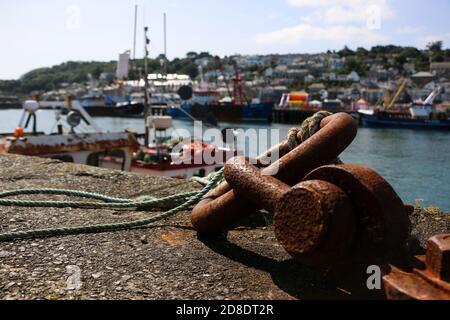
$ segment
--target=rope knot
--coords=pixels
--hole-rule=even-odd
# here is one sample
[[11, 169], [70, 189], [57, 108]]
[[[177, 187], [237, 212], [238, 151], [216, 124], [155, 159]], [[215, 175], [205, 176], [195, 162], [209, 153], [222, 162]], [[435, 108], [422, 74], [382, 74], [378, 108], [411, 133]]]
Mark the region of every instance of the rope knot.
[[288, 133], [288, 142], [289, 146], [292, 150], [296, 148], [311, 137], [320, 130], [320, 125], [321, 121], [327, 117], [332, 115], [332, 113], [327, 111], [320, 111], [308, 118], [302, 123], [300, 127], [296, 128], [291, 128]]

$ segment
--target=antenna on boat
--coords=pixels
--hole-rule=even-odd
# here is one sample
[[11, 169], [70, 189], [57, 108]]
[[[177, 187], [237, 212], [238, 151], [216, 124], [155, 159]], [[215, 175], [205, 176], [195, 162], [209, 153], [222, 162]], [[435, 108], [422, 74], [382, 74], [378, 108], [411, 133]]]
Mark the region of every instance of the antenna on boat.
[[138, 5], [135, 5], [135, 9], [134, 26], [134, 30], [133, 47], [133, 59], [135, 62], [136, 58], [136, 45], [137, 27], [137, 21], [138, 9]]
[[[167, 18], [166, 13], [163, 13], [163, 26], [164, 50], [163, 55], [164, 53], [163, 60], [162, 58], [160, 62], [161, 64], [161, 71], [163, 75], [163, 79], [165, 77], [167, 81], [167, 66], [168, 62], [167, 55]], [[166, 91], [166, 89], [164, 86], [164, 91]]]
[[166, 14], [165, 12], [163, 16], [164, 24], [164, 55], [166, 59], [167, 57], [167, 19]]

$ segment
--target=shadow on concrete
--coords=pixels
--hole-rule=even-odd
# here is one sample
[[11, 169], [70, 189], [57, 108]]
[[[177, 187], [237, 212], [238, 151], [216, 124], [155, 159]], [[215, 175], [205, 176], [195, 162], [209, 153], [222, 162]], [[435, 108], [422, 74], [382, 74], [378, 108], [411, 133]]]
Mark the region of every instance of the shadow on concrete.
[[330, 279], [329, 271], [325, 270], [315, 270], [301, 265], [293, 260], [279, 261], [263, 256], [257, 253], [241, 247], [229, 241], [226, 234], [214, 237], [198, 235], [198, 239], [209, 248], [219, 254], [234, 261], [249, 267], [261, 270], [270, 274], [274, 284], [276, 285], [283, 291], [295, 298], [303, 300], [345, 300], [368, 299], [383, 299], [383, 292], [370, 292], [365, 288], [360, 287], [361, 282], [365, 285], [366, 279], [357, 280], [359, 276], [351, 277], [351, 281], [341, 280], [337, 283]]

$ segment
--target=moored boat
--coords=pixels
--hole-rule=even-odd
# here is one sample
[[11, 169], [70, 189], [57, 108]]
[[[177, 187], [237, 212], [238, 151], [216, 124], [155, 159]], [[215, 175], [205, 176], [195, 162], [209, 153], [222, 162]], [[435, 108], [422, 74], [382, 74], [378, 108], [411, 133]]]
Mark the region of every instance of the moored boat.
[[165, 111], [168, 110], [166, 104], [159, 107], [153, 106], [152, 110], [154, 114], [148, 117], [146, 124], [149, 130], [149, 139], [150, 143], [148, 145], [142, 144], [136, 153], [131, 167], [131, 171], [139, 174], [186, 179], [194, 177], [205, 177], [212, 173], [221, 169], [226, 162], [233, 157], [242, 154], [235, 149], [226, 146], [220, 147], [192, 137], [182, 138], [174, 138], [170, 135], [168, 130], [173, 129], [172, 117], [165, 114]]
[[5, 109], [20, 109], [21, 107], [21, 105], [18, 97], [16, 96], [0, 96], [0, 110]]
[[358, 112], [362, 126], [373, 127], [398, 128], [419, 129], [429, 129], [446, 130], [450, 130], [450, 119], [441, 119], [430, 117], [427, 118], [413, 117], [410, 114], [402, 112], [393, 112], [375, 111], [371, 114], [366, 112]]
[[358, 112], [362, 126], [377, 127], [399, 128], [420, 129], [425, 129], [446, 130], [450, 130], [450, 120], [445, 112], [437, 112], [433, 103], [441, 88], [437, 87], [425, 101], [416, 101], [412, 103], [409, 109], [391, 110], [391, 108], [377, 109], [360, 109]]
[[274, 103], [261, 103], [239, 104], [206, 104], [204, 105], [187, 103], [183, 103], [180, 107], [172, 107], [169, 113], [175, 119], [188, 120], [193, 117], [196, 119], [209, 122], [213, 119], [219, 122], [258, 122], [267, 123], [271, 122]]
[[[100, 129], [79, 102], [69, 100], [65, 102], [39, 102], [32, 100], [25, 101], [23, 106], [24, 110], [18, 126], [13, 133], [0, 134], [0, 153], [7, 153], [56, 159], [61, 161], [127, 171], [131, 168], [133, 154], [140, 147], [134, 133], [124, 132], [107, 132]], [[37, 130], [37, 112], [43, 108], [47, 109], [52, 108], [55, 112], [55, 123], [51, 132], [47, 133]], [[104, 161], [110, 159], [115, 161]], [[31, 125], [31, 130], [27, 130]]]

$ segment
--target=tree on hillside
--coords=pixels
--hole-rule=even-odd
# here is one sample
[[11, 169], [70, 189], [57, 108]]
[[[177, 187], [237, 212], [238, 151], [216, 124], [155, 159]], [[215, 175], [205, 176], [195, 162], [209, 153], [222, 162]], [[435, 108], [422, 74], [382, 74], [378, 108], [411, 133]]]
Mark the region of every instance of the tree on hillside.
[[428, 50], [434, 53], [441, 52], [443, 47], [443, 41], [435, 41], [427, 44], [427, 46]]
[[356, 55], [359, 57], [364, 57], [368, 55], [369, 51], [362, 47], [358, 47], [356, 50]]
[[365, 74], [367, 71], [366, 67], [359, 61], [359, 59], [352, 57], [347, 59], [342, 70], [345, 73], [349, 73], [353, 71], [357, 72], [360, 76]]
[[434, 41], [436, 42], [432, 42], [428, 43], [427, 47], [429, 51], [429, 54], [430, 62], [443, 62], [445, 59], [445, 53], [443, 50], [443, 41]]
[[186, 56], [189, 59], [197, 59], [198, 55], [197, 52], [191, 51], [187, 53]]
[[199, 53], [198, 58], [210, 58], [213, 56], [208, 52], [200, 52], [200, 55]]
[[345, 46], [342, 50], [338, 51], [338, 55], [341, 57], [353, 56], [356, 53], [347, 47], [349, 46]]

